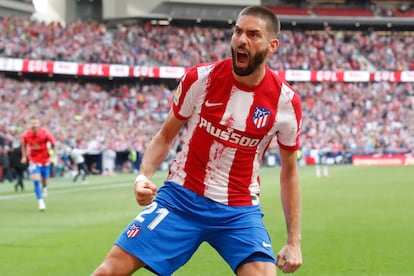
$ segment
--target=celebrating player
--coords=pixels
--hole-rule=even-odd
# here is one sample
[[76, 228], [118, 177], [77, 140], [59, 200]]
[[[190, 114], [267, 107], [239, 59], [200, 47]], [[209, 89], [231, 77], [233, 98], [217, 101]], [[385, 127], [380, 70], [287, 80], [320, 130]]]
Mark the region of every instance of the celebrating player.
[[[94, 271], [93, 275], [129, 275], [143, 267], [159, 275], [171, 275], [189, 260], [202, 242], [207, 242], [215, 249], [237, 275], [276, 275], [276, 265], [284, 272], [294, 272], [302, 264], [301, 241], [301, 205], [296, 151], [299, 147], [299, 136], [301, 120], [301, 100], [293, 88], [270, 70], [266, 65], [267, 57], [276, 51], [279, 45], [277, 35], [280, 30], [280, 23], [273, 11], [261, 6], [251, 6], [242, 10], [237, 19], [231, 41], [232, 58], [212, 63], [195, 66], [182, 77], [174, 97], [172, 109], [163, 125], [146, 149], [135, 184], [135, 194], [138, 204], [146, 207], [123, 231], [101, 265]], [[259, 203], [260, 185], [259, 171], [265, 152], [275, 135], [280, 148], [281, 160], [280, 180], [281, 196], [287, 230], [287, 242], [275, 258], [270, 238], [263, 222], [261, 208]], [[185, 124], [187, 129], [183, 137], [183, 145], [172, 163], [167, 180], [159, 190], [149, 179], [166, 157], [178, 133]]]

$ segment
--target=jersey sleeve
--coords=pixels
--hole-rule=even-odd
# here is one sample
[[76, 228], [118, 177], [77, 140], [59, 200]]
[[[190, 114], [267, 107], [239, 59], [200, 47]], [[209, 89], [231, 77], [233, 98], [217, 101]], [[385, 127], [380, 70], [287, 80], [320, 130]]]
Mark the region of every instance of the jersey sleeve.
[[284, 83], [282, 86], [281, 95], [282, 99], [279, 100], [279, 109], [282, 109], [286, 112], [283, 112], [283, 118], [277, 118], [277, 120], [281, 120], [283, 122], [281, 127], [278, 133], [278, 143], [281, 148], [287, 150], [297, 150], [300, 145], [299, 137], [301, 128], [302, 118], [302, 104], [301, 99], [295, 90], [287, 84]]
[[194, 85], [198, 79], [198, 76], [196, 67], [193, 67], [183, 75], [176, 89], [173, 100], [173, 104], [172, 108], [175, 115], [179, 119], [184, 120], [188, 119], [191, 115], [194, 109], [195, 105], [195, 99], [194, 95], [196, 91]]
[[201, 104], [204, 99], [208, 84], [210, 76], [210, 74], [217, 64], [213, 63], [210, 63], [208, 64], [201, 64], [190, 69], [186, 73], [181, 79], [177, 88], [173, 101], [173, 109], [175, 116], [179, 119], [184, 120], [188, 119]]

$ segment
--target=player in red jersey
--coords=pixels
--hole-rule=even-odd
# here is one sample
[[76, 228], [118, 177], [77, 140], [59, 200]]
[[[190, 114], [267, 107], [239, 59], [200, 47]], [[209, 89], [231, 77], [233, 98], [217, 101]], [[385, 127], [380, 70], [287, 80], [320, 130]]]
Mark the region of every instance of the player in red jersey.
[[44, 128], [40, 127], [40, 120], [37, 118], [31, 118], [31, 128], [26, 130], [22, 135], [21, 143], [22, 147], [22, 158], [21, 163], [26, 164], [29, 160], [29, 165], [28, 169], [31, 177], [34, 183], [34, 189], [39, 206], [39, 210], [44, 211], [46, 208], [44, 201], [43, 196], [47, 196], [47, 185], [50, 172], [49, 159], [50, 159], [49, 150], [54, 148], [55, 144], [55, 140], [49, 131]]
[[[296, 151], [299, 147], [299, 137], [302, 113], [300, 97], [291, 87], [266, 66], [267, 56], [276, 51], [279, 45], [277, 35], [280, 30], [280, 23], [273, 11], [261, 6], [251, 6], [242, 10], [237, 19], [231, 41], [232, 58], [212, 63], [195, 66], [182, 77], [173, 100], [173, 107], [166, 120], [147, 148], [140, 167], [140, 171], [135, 181], [135, 194], [138, 204], [146, 207], [123, 231], [101, 265], [94, 271], [93, 275], [129, 275], [143, 267], [159, 275], [171, 275], [189, 260], [201, 243], [207, 242], [215, 249], [237, 275], [276, 275], [277, 266], [285, 273], [296, 271], [302, 265], [301, 240], [301, 205]], [[288, 235], [286, 243], [275, 258], [270, 238], [263, 222], [259, 198], [260, 192], [259, 170], [265, 153], [271, 141], [276, 135], [281, 157], [280, 179], [281, 197]], [[171, 166], [167, 180], [159, 190], [149, 179], [166, 157], [178, 134], [185, 125], [183, 144]]]

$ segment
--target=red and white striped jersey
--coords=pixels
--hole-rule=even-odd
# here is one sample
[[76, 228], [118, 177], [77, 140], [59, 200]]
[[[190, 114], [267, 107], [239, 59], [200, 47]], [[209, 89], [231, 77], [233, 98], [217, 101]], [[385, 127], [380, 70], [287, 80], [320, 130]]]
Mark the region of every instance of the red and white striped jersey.
[[236, 81], [232, 74], [232, 62], [230, 58], [226, 60], [194, 67], [183, 76], [179, 84], [173, 100], [173, 110], [176, 117], [182, 120], [187, 120], [187, 129], [183, 138], [183, 147], [171, 165], [168, 180], [179, 184], [201, 195], [220, 203], [232, 206], [247, 206], [259, 204], [260, 183], [259, 170], [266, 151], [272, 139], [276, 135], [280, 147], [287, 150], [296, 150], [299, 146], [299, 134], [302, 114], [300, 98], [293, 88], [268, 68], [264, 79], [255, 87], [248, 87]]

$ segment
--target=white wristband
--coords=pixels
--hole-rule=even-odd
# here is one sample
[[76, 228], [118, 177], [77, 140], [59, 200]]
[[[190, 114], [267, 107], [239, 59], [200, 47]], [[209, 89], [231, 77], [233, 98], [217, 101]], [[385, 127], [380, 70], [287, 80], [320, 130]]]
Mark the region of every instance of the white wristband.
[[141, 174], [140, 174], [136, 177], [135, 182], [135, 183], [140, 182], [149, 182], [149, 180], [145, 175]]

